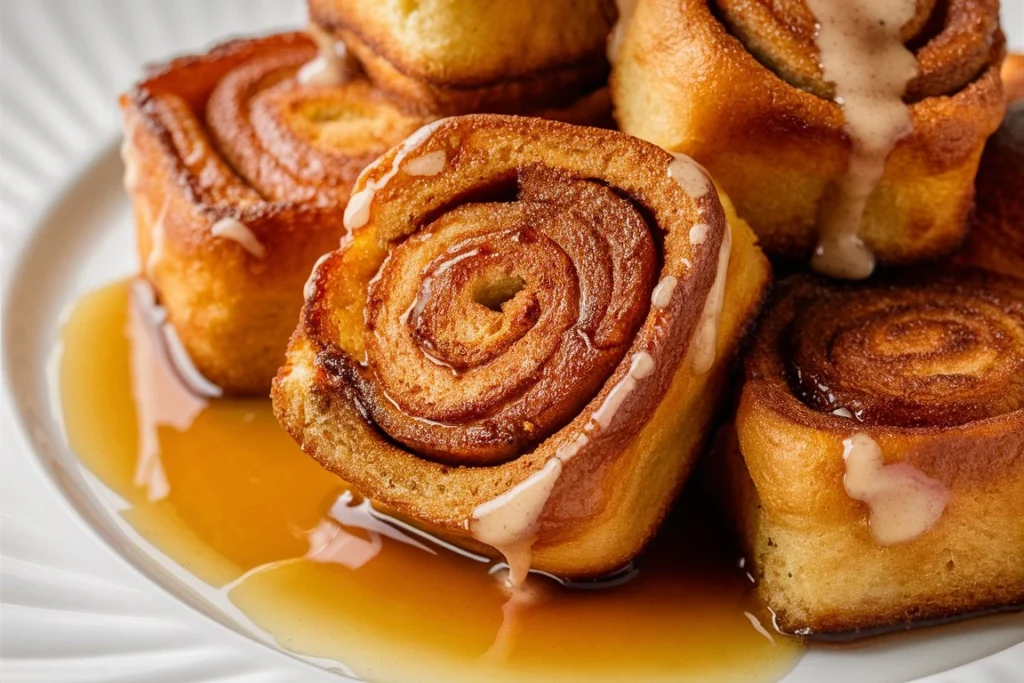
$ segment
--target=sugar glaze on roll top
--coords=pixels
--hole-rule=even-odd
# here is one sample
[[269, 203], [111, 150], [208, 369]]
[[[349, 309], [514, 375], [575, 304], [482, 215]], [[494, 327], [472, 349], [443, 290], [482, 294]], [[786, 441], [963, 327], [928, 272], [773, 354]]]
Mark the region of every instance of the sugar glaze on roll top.
[[[630, 359], [629, 371], [612, 388], [602, 403], [591, 415], [583, 431], [557, 449], [554, 456], [540, 469], [498, 497], [478, 506], [466, 524], [475, 539], [493, 547], [503, 554], [509, 566], [508, 583], [517, 588], [523, 585], [532, 564], [532, 548], [537, 536], [537, 525], [565, 465], [589, 446], [593, 435], [610, 427], [630, 395], [642, 381], [652, 375], [656, 369], [655, 350], [637, 352]], [[703, 374], [711, 369], [715, 361], [718, 326], [723, 305], [728, 264], [731, 254], [731, 232], [727, 224], [718, 256], [716, 275], [691, 341], [691, 363], [694, 374]], [[667, 172], [693, 200], [703, 197], [714, 188], [710, 178], [701, 166], [685, 155], [674, 154]], [[651, 295], [652, 307], [661, 310], [667, 309], [678, 282], [675, 276], [666, 276], [658, 282]], [[690, 243], [695, 247], [704, 242], [707, 225], [695, 224], [690, 232]]]
[[[388, 172], [378, 180], [368, 180], [363, 188], [351, 196], [344, 213], [344, 225], [350, 231], [363, 227], [369, 222], [371, 206], [376, 192], [386, 186], [391, 179], [398, 173], [400, 169], [413, 176], [434, 176], [442, 171], [446, 162], [444, 152], [439, 156], [434, 152], [424, 155], [424, 159], [413, 159], [402, 169], [402, 162], [422, 145], [446, 119], [440, 119], [423, 126], [402, 142]], [[376, 162], [365, 168], [361, 175], [360, 180], [377, 168]], [[361, 183], [357, 180], [356, 186]]]
[[902, 44], [900, 29], [915, 16], [916, 0], [862, 0], [856, 1], [808, 0], [807, 4], [819, 24], [815, 37], [824, 77], [835, 84], [837, 103], [841, 105], [851, 146], [847, 169], [824, 196], [819, 208], [819, 242], [811, 262], [814, 269], [829, 276], [847, 279], [863, 279], [871, 274], [875, 265], [874, 255], [860, 238], [859, 231], [867, 200], [882, 178], [887, 157], [900, 139], [912, 130], [910, 111], [903, 101], [907, 85], [918, 72], [916, 57]]
[[210, 231], [212, 235], [235, 241], [253, 256], [259, 259], [263, 259], [267, 253], [265, 247], [246, 225], [240, 221], [231, 217], [226, 217], [215, 222], [211, 227]]
[[319, 53], [317, 57], [302, 66], [298, 72], [296, 78], [300, 84], [312, 86], [324, 86], [339, 85], [346, 80], [352, 67], [351, 60], [346, 44], [342, 41], [338, 40], [315, 25], [310, 25], [309, 34], [318, 47]]
[[941, 482], [926, 475], [906, 461], [885, 465], [882, 449], [867, 433], [857, 433], [843, 441], [845, 468], [844, 487], [850, 497], [867, 504], [870, 512], [869, 525], [873, 537], [878, 544], [884, 546], [912, 541], [931, 529], [940, 518], [949, 499], [949, 492]]

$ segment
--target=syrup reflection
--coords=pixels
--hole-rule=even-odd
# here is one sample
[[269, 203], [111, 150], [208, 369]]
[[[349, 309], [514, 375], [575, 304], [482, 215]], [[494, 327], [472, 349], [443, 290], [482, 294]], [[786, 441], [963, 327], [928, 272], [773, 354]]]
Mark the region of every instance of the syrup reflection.
[[161, 459], [161, 449], [158, 428], [164, 426], [173, 428], [183, 432], [190, 428], [195, 419], [207, 404], [207, 400], [185, 385], [165, 348], [166, 330], [173, 329], [166, 321], [166, 311], [156, 304], [155, 293], [149, 284], [142, 280], [133, 282], [126, 333], [130, 342], [132, 395], [135, 402], [138, 433], [138, 455], [133, 485], [146, 490], [147, 499], [151, 502], [163, 500], [170, 494], [170, 486]]

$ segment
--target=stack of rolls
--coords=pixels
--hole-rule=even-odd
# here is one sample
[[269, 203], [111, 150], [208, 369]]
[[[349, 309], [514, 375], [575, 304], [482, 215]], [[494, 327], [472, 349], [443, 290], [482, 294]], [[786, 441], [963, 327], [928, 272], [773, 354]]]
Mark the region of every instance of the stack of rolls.
[[[629, 563], [651, 538], [706, 444], [748, 329], [755, 330], [735, 401], [713, 450], [761, 594], [784, 632], [836, 636], [1024, 604], [1024, 517], [1019, 513], [1024, 471], [1024, 110], [1018, 102], [994, 137], [1007, 107], [1000, 72], [1004, 49], [996, 0], [893, 0], [887, 3], [844, 3], [831, 0], [639, 0], [614, 6], [610, 0], [502, 3], [473, 0], [309, 0], [311, 31], [238, 41], [155, 68], [124, 98], [126, 185], [134, 198], [142, 269], [198, 371], [228, 393], [271, 393], [276, 417], [307, 454], [379, 505], [456, 544], [506, 560], [515, 586], [534, 568], [569, 578], [597, 577]], [[792, 269], [797, 257], [834, 280], [800, 273], [777, 284], [773, 304], [761, 312], [772, 272], [760, 245]], [[943, 265], [903, 273], [873, 269], [942, 258]], [[1008, 93], [1017, 92], [1021, 60], [1004, 67]], [[621, 131], [608, 130], [610, 58], [611, 94]], [[946, 263], [974, 227], [956, 266]]]
[[532, 12], [441, 1], [406, 12], [402, 3], [310, 2], [310, 35], [293, 33], [227, 43], [201, 56], [181, 58], [157, 67], [121, 100], [125, 123], [126, 185], [134, 200], [143, 275], [149, 280], [198, 372], [227, 394], [261, 394], [268, 391], [301, 303], [301, 285], [317, 258], [337, 245], [345, 230], [341, 219], [353, 181], [364, 166], [425, 123], [447, 114], [485, 111], [529, 114], [603, 126], [610, 122], [604, 42], [616, 15], [611, 0], [589, 3], [536, 3]]

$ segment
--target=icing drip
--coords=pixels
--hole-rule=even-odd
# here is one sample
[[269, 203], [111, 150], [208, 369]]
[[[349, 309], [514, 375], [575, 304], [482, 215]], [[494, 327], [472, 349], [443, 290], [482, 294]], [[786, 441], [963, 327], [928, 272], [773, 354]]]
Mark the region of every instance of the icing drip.
[[843, 407], [833, 410], [832, 413], [833, 415], [844, 418], [851, 419], [854, 417], [851, 411], [848, 408]]
[[693, 200], [699, 199], [710, 192], [712, 188], [712, 184], [705, 170], [696, 162], [688, 156], [677, 153], [672, 153], [674, 160], [668, 165], [668, 175], [678, 183]]
[[[440, 119], [423, 126], [402, 142], [392, 160], [390, 169], [378, 180], [366, 180], [362, 189], [352, 195], [344, 212], [344, 226], [350, 231], [360, 228], [366, 225], [369, 220], [370, 210], [375, 193], [384, 187], [398, 172], [402, 163], [406, 157], [420, 147], [433, 133], [445, 119]], [[360, 176], [360, 180], [378, 168], [378, 161], [365, 168]]]
[[[523, 585], [532, 563], [532, 547], [536, 538], [536, 527], [545, 506], [562, 471], [563, 464], [571, 460], [592, 441], [586, 433], [582, 433], [557, 449], [554, 456], [545, 463], [543, 467], [501, 495], [478, 506], [472, 513], [470, 528], [474, 538], [495, 548], [505, 557], [509, 567], [508, 583], [515, 588]], [[606, 429], [629, 394], [636, 388], [638, 381], [652, 375], [656, 364], [650, 353], [642, 351], [633, 356], [628, 374], [614, 386], [585, 429], [591, 432], [595, 426]]]
[[637, 387], [637, 381], [650, 375], [655, 367], [654, 361], [649, 353], [642, 351], [633, 356], [630, 369], [626, 376], [615, 385], [609, 393], [600, 407], [593, 413], [592, 422], [602, 429], [607, 429], [610, 424], [627, 397]]
[[309, 28], [310, 37], [316, 42], [319, 50], [318, 56], [301, 67], [296, 76], [299, 83], [303, 85], [325, 86], [338, 85], [344, 82], [349, 72], [350, 57], [345, 42], [336, 39], [325, 31], [314, 25]]
[[664, 309], [668, 307], [675, 289], [678, 283], [677, 277], [671, 276], [667, 276], [662, 278], [652, 292], [651, 302], [653, 306], [659, 309]]
[[443, 170], [446, 163], [446, 152], [443, 150], [435, 150], [424, 155], [410, 160], [406, 163], [403, 169], [406, 174], [413, 176], [424, 176], [422, 177], [436, 176]]
[[316, 292], [316, 283], [320, 266], [330, 257], [332, 252], [328, 252], [320, 256], [315, 263], [307, 280], [303, 288], [304, 301], [308, 302], [313, 298]]
[[238, 243], [256, 258], [263, 259], [266, 253], [265, 247], [245, 224], [233, 218], [228, 217], [219, 220], [211, 226], [211, 234], [215, 236], [233, 240]]
[[531, 607], [543, 601], [546, 595], [542, 586], [536, 583], [518, 586], [512, 585], [506, 577], [506, 589], [508, 596], [502, 607], [502, 622], [492, 644], [480, 658], [496, 662], [502, 662], [507, 660], [511, 654], [515, 645], [526, 614]]
[[207, 404], [206, 400], [187, 389], [163, 352], [163, 342], [160, 331], [165, 322], [167, 312], [155, 304], [155, 294], [145, 281], [137, 281], [133, 287], [131, 304], [129, 308], [127, 335], [130, 341], [132, 394], [135, 402], [139, 444], [134, 480], [135, 486], [146, 489], [148, 501], [157, 501], [166, 498], [171, 491], [162, 463], [158, 427], [168, 426], [181, 431], [187, 430]]
[[834, 186], [835, 195], [822, 203], [819, 215], [820, 240], [811, 262], [814, 269], [829, 276], [850, 279], [861, 279], [870, 275], [875, 265], [874, 255], [858, 236], [868, 198], [882, 178], [887, 157], [899, 140], [913, 129], [910, 113], [902, 99], [908, 82], [917, 74], [917, 59], [902, 43], [899, 30], [915, 15], [916, 0], [862, 0], [858, 2], [837, 2], [833, 0], [808, 0], [808, 5], [819, 23], [815, 38], [824, 77], [835, 84], [836, 100], [842, 107], [845, 120], [845, 130], [851, 141], [851, 151], [846, 171]]
[[694, 373], [700, 375], [709, 371], [715, 362], [717, 354], [717, 340], [721, 314], [724, 306], [726, 281], [731, 253], [731, 229], [727, 223], [720, 249], [715, 280], [709, 292], [694, 336], [692, 366]]
[[949, 492], [941, 482], [928, 476], [905, 461], [886, 465], [880, 446], [866, 433], [857, 433], [843, 441], [845, 468], [844, 487], [850, 497], [865, 503], [869, 506], [869, 526], [876, 543], [885, 546], [914, 540], [929, 530], [940, 518], [949, 499]]
[[186, 431], [206, 406], [208, 398], [221, 396], [222, 391], [199, 373], [192, 363], [173, 327], [167, 320], [166, 310], [157, 304], [155, 290], [145, 281], [140, 279], [133, 284], [131, 304], [129, 308], [127, 335], [130, 341], [132, 394], [135, 402], [139, 439], [139, 455], [134, 476], [134, 484], [147, 490], [147, 500], [156, 501], [166, 498], [171, 490], [162, 465], [158, 427], [168, 426], [181, 431]]

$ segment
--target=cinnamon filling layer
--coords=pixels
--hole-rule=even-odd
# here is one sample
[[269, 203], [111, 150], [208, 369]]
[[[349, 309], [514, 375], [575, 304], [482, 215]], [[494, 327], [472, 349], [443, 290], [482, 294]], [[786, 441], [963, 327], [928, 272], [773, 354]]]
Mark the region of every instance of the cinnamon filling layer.
[[636, 207], [604, 185], [535, 166], [521, 170], [514, 202], [471, 202], [455, 207], [394, 248], [370, 287], [366, 307], [366, 367], [357, 369], [359, 398], [375, 422], [393, 438], [417, 452], [450, 464], [491, 464], [510, 459], [566, 425], [598, 391], [624, 355], [647, 311], [658, 259], [649, 229]]
[[[1001, 51], [1002, 37], [998, 27], [998, 0], [909, 0], [913, 6], [912, 16], [899, 28], [899, 36], [914, 55], [918, 64], [918, 73], [907, 85], [905, 100], [912, 103], [927, 97], [954, 94], [987, 68]], [[714, 6], [721, 20], [758, 60], [788, 83], [827, 99], [836, 97], [835, 85], [825, 78], [815, 40], [819, 23], [806, 0], [715, 0]]]
[[[320, 85], [298, 78], [299, 70], [323, 57], [306, 35], [286, 34], [244, 44], [230, 44], [188, 65], [150, 79], [137, 97], [162, 125], [197, 191], [207, 202], [226, 202], [244, 206], [262, 201], [307, 202], [328, 205], [344, 203], [359, 170], [395, 142], [422, 124], [422, 120], [408, 116], [378, 94], [370, 83], [349, 69], [340, 82]], [[183, 77], [193, 81], [185, 86]]]
[[794, 394], [808, 406], [822, 413], [846, 414], [866, 424], [906, 427], [959, 425], [1024, 408], [1024, 292], [987, 286], [982, 275], [962, 278], [941, 277], [908, 285], [875, 285], [868, 287], [807, 287], [796, 300], [793, 317], [780, 340], [786, 376]]

